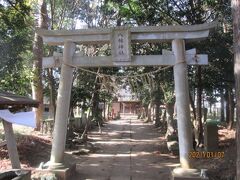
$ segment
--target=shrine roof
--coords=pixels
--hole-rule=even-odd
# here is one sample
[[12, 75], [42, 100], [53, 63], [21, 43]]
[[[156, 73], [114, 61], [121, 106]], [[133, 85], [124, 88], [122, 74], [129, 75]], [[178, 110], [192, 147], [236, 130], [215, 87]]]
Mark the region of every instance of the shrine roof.
[[8, 108], [10, 105], [10, 107], [14, 107], [19, 108], [27, 106], [30, 107], [38, 107], [39, 102], [27, 97], [14, 94], [13, 93], [5, 92], [0, 91], [0, 108]]

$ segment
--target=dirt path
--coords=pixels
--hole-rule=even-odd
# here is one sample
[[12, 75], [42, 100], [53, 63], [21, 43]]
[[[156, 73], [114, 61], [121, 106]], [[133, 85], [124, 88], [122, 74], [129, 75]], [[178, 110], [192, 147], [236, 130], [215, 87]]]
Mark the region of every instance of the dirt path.
[[100, 149], [92, 154], [84, 156], [80, 156], [77, 161], [77, 176], [73, 179], [86, 180], [84, 179], [99, 180], [154, 180], [156, 179], [165, 180], [169, 179], [169, 169], [178, 165], [178, 158], [170, 155], [167, 150], [164, 139], [160, 137], [160, 134], [151, 124], [143, 123], [135, 117], [129, 117], [125, 119], [109, 122], [103, 129], [102, 134], [95, 132], [91, 132], [90, 138], [93, 139], [93, 144]]

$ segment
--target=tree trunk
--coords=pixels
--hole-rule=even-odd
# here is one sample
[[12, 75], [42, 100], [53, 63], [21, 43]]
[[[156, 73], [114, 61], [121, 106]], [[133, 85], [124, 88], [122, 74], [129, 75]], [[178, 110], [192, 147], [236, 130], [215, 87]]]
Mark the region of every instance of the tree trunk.
[[173, 116], [174, 112], [174, 104], [168, 104], [167, 102], [166, 107], [166, 113], [167, 129], [167, 133], [168, 135], [172, 135], [175, 130], [176, 130], [177, 126], [178, 125], [174, 125], [174, 120]]
[[[34, 109], [35, 113], [36, 126], [36, 130], [40, 131], [41, 122], [43, 118], [43, 94], [42, 75], [42, 67], [43, 47], [43, 42], [42, 38], [35, 33], [34, 37], [33, 48], [34, 61], [33, 64], [33, 70], [34, 74], [32, 86], [32, 91], [33, 99], [37, 100], [39, 103], [39, 107]], [[40, 13], [39, 10], [36, 14], [35, 25], [35, 27], [39, 27], [45, 29], [47, 29], [47, 9], [45, 0], [38, 0], [38, 4], [41, 8]]]
[[102, 126], [102, 120], [100, 115], [99, 102], [99, 91], [101, 87], [100, 86], [99, 78], [97, 78], [96, 83], [94, 89], [92, 104], [92, 116], [93, 118], [96, 122], [101, 124]]
[[211, 116], [212, 114], [212, 103], [209, 103], [209, 112]]
[[221, 114], [220, 121], [223, 122], [225, 121], [224, 108], [224, 95], [223, 90], [220, 91], [221, 103]]
[[148, 105], [145, 105], [144, 108], [144, 119], [148, 117]]
[[[84, 130], [84, 131], [81, 136], [81, 139], [86, 140], [87, 140], [87, 135], [89, 128], [89, 124], [90, 126], [91, 119], [89, 118], [90, 110], [89, 110], [87, 115], [87, 119], [86, 124]], [[99, 79], [97, 75], [96, 75], [94, 83], [94, 90], [96, 85], [98, 81], [98, 79]], [[93, 104], [94, 94], [92, 94], [92, 96], [90, 100], [90, 104]], [[100, 69], [101, 68], [98, 68], [97, 73], [99, 73]]]
[[49, 118], [55, 119], [53, 118], [55, 118], [56, 102], [56, 96], [54, 79], [53, 75], [52, 70], [50, 67], [48, 70], [47, 68], [48, 81], [48, 85], [50, 93], [49, 102], [50, 100], [49, 111]]
[[107, 103], [107, 120], [111, 119], [110, 118], [110, 105], [111, 104]]
[[203, 122], [205, 123], [207, 120], [208, 109], [204, 107], [203, 110]]
[[155, 126], [158, 127], [161, 125], [160, 120], [160, 102], [157, 98], [156, 103], [155, 116]]
[[234, 98], [232, 88], [229, 88], [228, 94], [229, 108], [228, 106], [229, 114], [228, 129], [232, 129], [234, 120]]
[[240, 15], [240, 0], [232, 0], [231, 3], [232, 7], [233, 21], [233, 32], [234, 52], [234, 71], [236, 88], [235, 90], [236, 94], [237, 112], [237, 116], [236, 135], [236, 140], [237, 152], [236, 171], [236, 180], [240, 180], [240, 33], [239, 31], [240, 27], [240, 23], [239, 19]]
[[226, 108], [226, 122], [228, 125], [230, 118], [230, 113], [229, 109], [230, 111], [229, 106], [230, 102], [229, 101], [229, 90], [227, 87], [225, 95], [226, 105], [225, 110]]
[[[57, 94], [55, 86], [55, 80], [53, 74], [53, 70], [52, 68], [48, 68], [46, 69], [48, 82], [49, 94], [49, 117], [47, 118], [55, 119], [56, 104], [56, 100]], [[49, 51], [49, 56], [53, 56], [54, 52], [54, 48], [52, 46]]]
[[193, 116], [196, 121], [196, 109], [194, 103], [194, 101], [190, 92], [189, 93], [190, 105], [191, 105]]
[[71, 106], [69, 113], [69, 115], [70, 113], [69, 118], [75, 118], [74, 112], [74, 108], [72, 107]]
[[164, 107], [162, 110], [161, 116], [161, 120], [164, 125], [166, 121], [166, 109]]
[[105, 122], [106, 120], [106, 100], [104, 95], [104, 101], [103, 112], [103, 116]]
[[152, 107], [151, 113], [152, 112], [151, 120], [152, 119], [153, 121], [156, 117], [155, 118], [156, 113], [156, 109], [154, 105]]
[[216, 105], [217, 104], [214, 104], [213, 111], [213, 115], [214, 119], [215, 119], [217, 115], [216, 110], [217, 110]]
[[152, 111], [152, 103], [150, 102], [148, 106], [147, 117], [147, 122], [150, 122], [151, 121]]
[[197, 79], [198, 83], [197, 94], [197, 113], [196, 118], [198, 122], [198, 135], [199, 133], [198, 139], [199, 137], [198, 141], [198, 145], [203, 144], [203, 133], [202, 116], [202, 82], [201, 73], [202, 69], [201, 71], [201, 66], [198, 66], [197, 69]]

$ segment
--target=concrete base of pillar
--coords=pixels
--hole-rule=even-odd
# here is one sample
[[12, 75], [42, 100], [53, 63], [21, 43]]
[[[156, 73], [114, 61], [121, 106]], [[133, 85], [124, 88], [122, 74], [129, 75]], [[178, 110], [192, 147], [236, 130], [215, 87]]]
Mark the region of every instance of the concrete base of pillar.
[[59, 178], [61, 180], [68, 180], [75, 175], [76, 171], [76, 164], [72, 164], [67, 167], [56, 169], [51, 170], [51, 172], [55, 173], [58, 179]]
[[[188, 169], [176, 168], [172, 170], [171, 175], [171, 180], [209, 180], [209, 178], [205, 176], [207, 175], [201, 176], [201, 170], [195, 169]], [[205, 174], [205, 172], [202, 172], [202, 174]]]
[[50, 168], [44, 169], [39, 169], [34, 172], [35, 176], [45, 176], [47, 174], [55, 174], [56, 178], [59, 180], [68, 180], [70, 179], [75, 175], [76, 171], [76, 164], [74, 163], [70, 164], [69, 162], [68, 164], [64, 164], [64, 166], [57, 166], [59, 167], [55, 166], [54, 169], [52, 165]]

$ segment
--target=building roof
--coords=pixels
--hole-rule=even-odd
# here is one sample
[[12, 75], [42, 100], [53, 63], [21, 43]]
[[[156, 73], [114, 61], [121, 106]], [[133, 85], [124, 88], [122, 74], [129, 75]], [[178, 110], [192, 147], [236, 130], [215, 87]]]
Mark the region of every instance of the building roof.
[[39, 102], [30, 98], [23, 96], [17, 95], [12, 93], [4, 92], [0, 91], [0, 108], [3, 109], [14, 107], [17, 108], [24, 108], [25, 106], [32, 107], [38, 107]]

